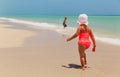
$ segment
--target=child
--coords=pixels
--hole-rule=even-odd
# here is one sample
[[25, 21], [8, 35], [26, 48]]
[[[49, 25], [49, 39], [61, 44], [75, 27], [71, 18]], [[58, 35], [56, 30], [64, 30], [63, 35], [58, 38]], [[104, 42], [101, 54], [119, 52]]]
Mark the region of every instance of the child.
[[67, 27], [66, 20], [67, 22], [67, 17], [65, 17], [63, 22], [63, 26], [64, 28]]
[[89, 26], [88, 28], [88, 16], [86, 14], [82, 14], [78, 17], [78, 21], [79, 25], [77, 29], [76, 33], [74, 33], [71, 37], [66, 40], [69, 41], [77, 37], [78, 36], [79, 36], [78, 43], [78, 48], [80, 57], [80, 61], [82, 66], [82, 70], [85, 70], [85, 65], [87, 64], [85, 50], [89, 48], [91, 43], [90, 42], [89, 36], [90, 37], [93, 43], [93, 47], [92, 51], [95, 51], [96, 46], [96, 42], [93, 34], [91, 29], [90, 28]]

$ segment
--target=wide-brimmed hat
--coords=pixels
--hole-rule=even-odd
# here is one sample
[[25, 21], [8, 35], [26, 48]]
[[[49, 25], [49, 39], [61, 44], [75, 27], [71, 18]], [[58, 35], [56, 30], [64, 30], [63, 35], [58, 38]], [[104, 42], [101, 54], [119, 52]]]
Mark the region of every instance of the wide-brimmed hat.
[[88, 16], [85, 14], [80, 14], [78, 18], [78, 21], [77, 21], [80, 26], [80, 24], [84, 24], [88, 25]]

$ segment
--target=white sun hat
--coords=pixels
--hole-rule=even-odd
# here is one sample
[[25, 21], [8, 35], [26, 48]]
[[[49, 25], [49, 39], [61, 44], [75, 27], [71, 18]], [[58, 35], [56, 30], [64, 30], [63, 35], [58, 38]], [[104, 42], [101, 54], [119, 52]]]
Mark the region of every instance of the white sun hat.
[[84, 24], [88, 25], [88, 16], [85, 14], [80, 14], [78, 18], [78, 21], [77, 21], [80, 26], [80, 24]]

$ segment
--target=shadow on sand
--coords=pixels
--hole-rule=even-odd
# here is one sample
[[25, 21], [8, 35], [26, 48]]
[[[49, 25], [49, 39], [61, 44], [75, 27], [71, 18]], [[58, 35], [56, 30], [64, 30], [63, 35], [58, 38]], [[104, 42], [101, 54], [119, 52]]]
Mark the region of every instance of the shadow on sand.
[[64, 65], [62, 65], [62, 67], [69, 68], [81, 69], [81, 66], [76, 64], [68, 64], [68, 66]]

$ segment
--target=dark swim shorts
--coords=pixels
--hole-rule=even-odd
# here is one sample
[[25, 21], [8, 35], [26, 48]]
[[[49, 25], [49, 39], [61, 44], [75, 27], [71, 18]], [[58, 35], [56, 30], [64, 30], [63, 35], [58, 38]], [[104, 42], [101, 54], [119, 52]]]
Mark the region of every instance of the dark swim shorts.
[[64, 27], [68, 27], [67, 26], [64, 22], [63, 25]]

